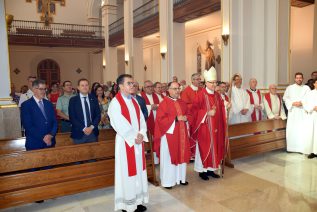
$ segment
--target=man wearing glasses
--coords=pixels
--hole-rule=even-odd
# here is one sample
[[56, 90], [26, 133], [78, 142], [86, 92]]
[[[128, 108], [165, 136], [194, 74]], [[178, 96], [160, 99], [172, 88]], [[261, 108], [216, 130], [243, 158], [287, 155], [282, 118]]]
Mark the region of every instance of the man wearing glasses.
[[46, 86], [45, 81], [38, 79], [32, 82], [32, 88], [33, 96], [29, 99], [22, 103], [21, 108], [21, 117], [22, 123], [25, 129], [26, 141], [25, 146], [27, 150], [33, 150], [54, 147], [55, 145], [55, 136], [57, 132], [57, 123], [53, 106], [49, 101], [45, 99]]
[[[198, 92], [200, 92], [202, 89], [199, 85], [201, 81], [201, 75], [198, 73], [193, 73], [191, 77], [191, 81], [192, 81], [191, 85], [186, 87], [181, 93], [181, 98], [187, 105], [188, 112], [189, 111], [191, 111], [192, 104]], [[196, 143], [196, 142], [191, 139], [190, 140], [191, 158], [193, 161], [195, 157]], [[191, 133], [191, 128], [190, 131]]]
[[184, 185], [188, 185], [186, 178], [186, 166], [190, 159], [190, 148], [187, 124], [187, 106], [179, 97], [181, 88], [178, 82], [171, 82], [169, 85], [169, 90], [170, 96], [164, 98], [157, 111], [156, 123], [155, 124], [154, 148], [160, 157], [160, 173], [161, 185], [166, 188], [169, 189], [178, 184]]
[[215, 91], [217, 83], [217, 74], [215, 68], [212, 67], [204, 72], [204, 76], [206, 83], [206, 88], [199, 92], [193, 102], [191, 113], [187, 114], [192, 127], [192, 138], [197, 142], [195, 160], [194, 171], [199, 172], [199, 176], [204, 180], [209, 180], [209, 176], [215, 178], [219, 178], [219, 174], [213, 173], [218, 170], [225, 156], [227, 143], [225, 138], [226, 128], [226, 117], [224, 104], [220, 94]]

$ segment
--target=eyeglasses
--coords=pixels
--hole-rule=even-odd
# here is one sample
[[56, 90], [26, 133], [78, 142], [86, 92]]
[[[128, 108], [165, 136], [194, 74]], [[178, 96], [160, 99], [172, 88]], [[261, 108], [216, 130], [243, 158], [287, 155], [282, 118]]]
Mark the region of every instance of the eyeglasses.
[[179, 91], [182, 89], [180, 88], [168, 88], [173, 90], [176, 91], [178, 90]]
[[135, 83], [133, 82], [127, 82], [128, 86], [134, 86]]
[[34, 88], [37, 89], [41, 91], [46, 91], [46, 88], [42, 88], [36, 87]]

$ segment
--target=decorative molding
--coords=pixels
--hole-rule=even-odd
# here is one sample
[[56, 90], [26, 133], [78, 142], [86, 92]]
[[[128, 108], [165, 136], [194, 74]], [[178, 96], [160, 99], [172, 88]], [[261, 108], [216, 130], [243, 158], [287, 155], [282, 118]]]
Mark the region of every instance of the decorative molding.
[[147, 71], [147, 66], [145, 64], [144, 69], [144, 71]]
[[17, 75], [21, 72], [18, 68], [16, 68], [12, 71]]
[[83, 71], [79, 68], [77, 69], [76, 70], [77, 74], [79, 74]]

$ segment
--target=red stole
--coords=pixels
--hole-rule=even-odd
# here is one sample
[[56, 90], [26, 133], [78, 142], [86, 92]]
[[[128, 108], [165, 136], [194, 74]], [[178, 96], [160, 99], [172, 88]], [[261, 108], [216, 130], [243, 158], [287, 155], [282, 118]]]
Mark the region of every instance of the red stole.
[[[152, 109], [148, 117], [147, 122], [147, 127], [148, 131], [152, 134], [150, 135], [154, 135], [155, 122], [154, 117], [154, 116]], [[141, 92], [141, 96], [145, 99], [146, 105], [151, 105], [151, 104], [145, 92]], [[160, 103], [159, 100], [158, 96], [154, 93], [153, 92], [152, 96], [154, 104], [158, 104], [157, 105]]]
[[[136, 162], [135, 155], [134, 145], [131, 147], [125, 142], [126, 151], [128, 168], [128, 173], [129, 177], [134, 176], [137, 174]], [[119, 92], [116, 96], [116, 98], [118, 101], [121, 107], [121, 111], [122, 115], [126, 118], [129, 123], [131, 124], [131, 120], [129, 111], [127, 106], [122, 96], [121, 92]], [[138, 103], [132, 98], [132, 102], [134, 106], [137, 115], [138, 121], [138, 125], [140, 130], [140, 111]], [[145, 170], [145, 162], [144, 147], [144, 143], [142, 143], [142, 154], [143, 166], [143, 170]]]
[[[266, 93], [265, 96], [264, 96], [267, 101], [270, 108], [272, 111], [272, 103], [271, 102], [270, 93]], [[280, 103], [279, 108], [279, 117], [281, 113], [281, 109], [282, 103], [281, 99], [279, 95], [277, 95], [279, 99]]]
[[[254, 100], [252, 92], [248, 90], [246, 90], [250, 97], [250, 103], [254, 105]], [[251, 115], [252, 121], [257, 121], [256, 118], [256, 110], [254, 107], [254, 110], [252, 114]], [[257, 90], [257, 94], [259, 99], [259, 104], [260, 104], [262, 100], [261, 97], [260, 90]], [[259, 114], [259, 120], [262, 120], [262, 113], [260, 109]]]

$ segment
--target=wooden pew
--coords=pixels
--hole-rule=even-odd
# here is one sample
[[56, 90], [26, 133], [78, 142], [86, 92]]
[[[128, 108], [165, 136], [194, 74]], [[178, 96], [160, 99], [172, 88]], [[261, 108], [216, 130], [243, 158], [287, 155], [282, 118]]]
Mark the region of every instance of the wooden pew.
[[[10, 150], [10, 140], [4, 140], [0, 141], [0, 151], [5, 152], [2, 148], [6, 146], [6, 153], [0, 153], [0, 209], [34, 202], [40, 200], [44, 200], [77, 193], [106, 187], [114, 185], [114, 157], [115, 143], [114, 138], [116, 134], [114, 130], [100, 130], [99, 142], [78, 145], [74, 145], [71, 140], [69, 133], [57, 134], [57, 144], [55, 148], [45, 149], [30, 151], [25, 151], [24, 147], [23, 138], [12, 140], [11, 151]], [[148, 141], [145, 145], [148, 180], [156, 186], [157, 184], [152, 148], [152, 143]], [[48, 169], [43, 169], [30, 171], [31, 169], [52, 166]], [[93, 160], [92, 162], [80, 164], [74, 162], [84, 161]]]
[[226, 165], [230, 167], [234, 167], [231, 160], [258, 154], [268, 152], [273, 150], [282, 149], [286, 149], [286, 120], [263, 120], [263, 121], [244, 123], [240, 124], [228, 125], [229, 149], [226, 161]]

